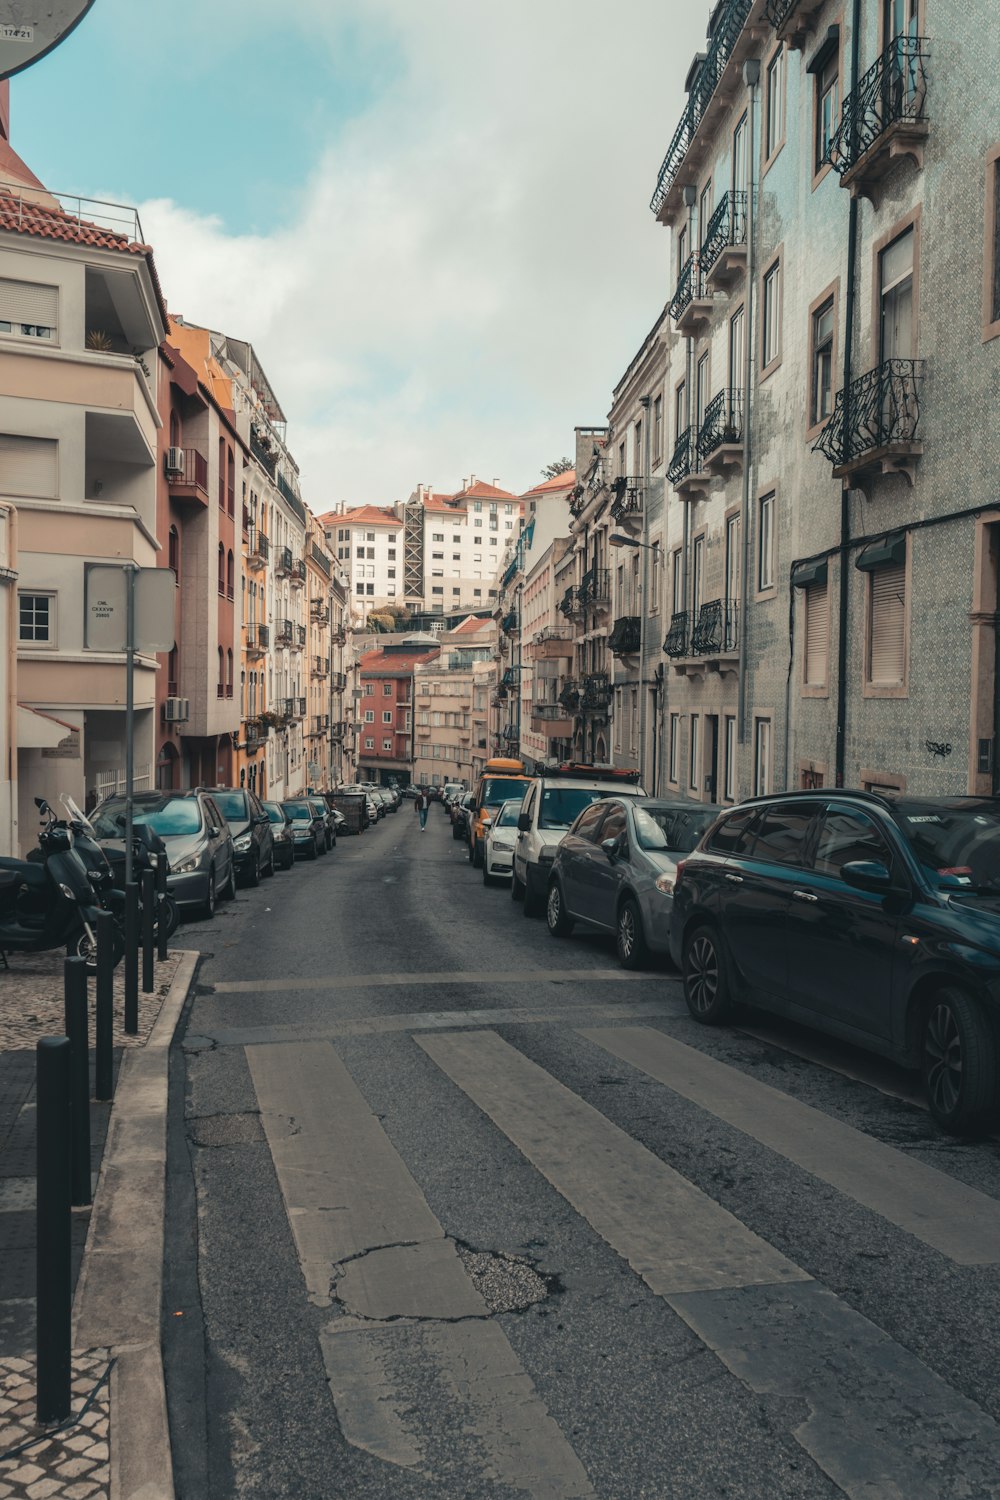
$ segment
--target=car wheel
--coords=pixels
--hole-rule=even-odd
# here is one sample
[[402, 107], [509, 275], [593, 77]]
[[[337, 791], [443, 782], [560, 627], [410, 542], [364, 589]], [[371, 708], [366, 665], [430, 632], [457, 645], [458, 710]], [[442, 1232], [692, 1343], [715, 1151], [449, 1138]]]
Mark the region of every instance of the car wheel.
[[478, 868], [482, 867], [484, 860], [484, 843], [480, 840], [476, 840], [474, 845], [473, 860], [474, 867]]
[[235, 866], [232, 858], [230, 860], [229, 873], [225, 886], [220, 894], [223, 900], [230, 900], [235, 898], [236, 892]]
[[510, 892], [512, 900], [516, 902], [522, 900], [525, 895], [525, 887], [516, 874], [516, 870], [512, 869], [512, 873], [511, 888]]
[[645, 967], [649, 960], [649, 951], [644, 934], [641, 914], [637, 904], [633, 898], [626, 897], [619, 910], [616, 931], [616, 942], [619, 961], [624, 968], [632, 970]]
[[248, 885], [255, 888], [260, 884], [261, 873], [259, 852], [255, 851], [251, 865], [251, 869], [248, 878]]
[[713, 1025], [723, 1023], [731, 1015], [732, 1005], [721, 939], [714, 928], [706, 924], [695, 928], [687, 939], [684, 958], [683, 977], [685, 998], [691, 1016], [702, 1025]]
[[992, 1027], [977, 1003], [959, 988], [949, 987], [938, 992], [930, 1001], [924, 1019], [921, 1050], [923, 1079], [930, 1111], [937, 1123], [949, 1133], [964, 1135], [979, 1133], [990, 1124], [997, 1105], [997, 1043]]
[[483, 884], [487, 886], [493, 884], [493, 878], [489, 870], [488, 863], [484, 855], [482, 871]]
[[180, 923], [180, 910], [174, 897], [169, 892], [164, 895], [157, 897], [157, 905], [156, 926], [158, 932], [161, 915], [164, 922], [166, 939], [168, 941], [173, 937]]
[[217, 895], [215, 885], [215, 869], [213, 864], [208, 871], [208, 890], [202, 908], [203, 915], [210, 920], [215, 914]]
[[310, 845], [308, 857], [311, 861], [315, 861], [318, 858], [319, 852], [318, 846], [314, 838]]
[[275, 856], [273, 846], [272, 847], [269, 862], [266, 871], [264, 872], [269, 879], [275, 875], [276, 867]]
[[475, 864], [473, 845], [471, 839], [467, 844], [467, 856], [469, 864]]
[[534, 918], [542, 913], [544, 906], [542, 899], [532, 889], [530, 882], [526, 881], [522, 909], [523, 915], [528, 918]]
[[567, 914], [565, 910], [562, 893], [558, 881], [553, 880], [549, 888], [546, 909], [546, 919], [549, 931], [555, 937], [566, 937], [572, 934], [575, 925], [574, 919]]

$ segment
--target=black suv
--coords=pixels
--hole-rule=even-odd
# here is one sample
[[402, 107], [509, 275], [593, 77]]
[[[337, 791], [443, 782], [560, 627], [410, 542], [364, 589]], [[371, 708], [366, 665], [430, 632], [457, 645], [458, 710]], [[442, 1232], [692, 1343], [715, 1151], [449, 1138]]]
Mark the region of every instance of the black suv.
[[236, 875], [240, 881], [251, 886], [258, 886], [261, 875], [272, 876], [275, 871], [274, 843], [270, 819], [254, 793], [244, 788], [202, 788], [211, 795], [227, 821], [232, 835]]
[[714, 822], [694, 852], [678, 865], [673, 896], [671, 955], [683, 974], [686, 1000], [693, 1018], [704, 1024], [722, 1023], [741, 999], [921, 1070], [931, 1112], [943, 1129], [965, 1135], [989, 1126], [1000, 1102], [1000, 799], [929, 798], [847, 791], [787, 793], [744, 803]]

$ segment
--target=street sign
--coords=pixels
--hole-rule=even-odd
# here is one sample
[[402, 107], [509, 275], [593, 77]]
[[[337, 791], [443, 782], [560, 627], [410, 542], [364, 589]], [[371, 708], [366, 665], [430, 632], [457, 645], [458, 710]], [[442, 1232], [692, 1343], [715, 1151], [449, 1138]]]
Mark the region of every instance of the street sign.
[[[127, 650], [127, 568], [115, 565], [87, 564], [85, 568], [85, 643], [88, 649], [118, 652]], [[145, 654], [170, 651], [174, 646], [175, 573], [169, 568], [135, 569], [135, 628], [134, 649]]]
[[93, 4], [93, 0], [0, 0], [0, 80], [23, 70], [55, 48], [77, 25]]

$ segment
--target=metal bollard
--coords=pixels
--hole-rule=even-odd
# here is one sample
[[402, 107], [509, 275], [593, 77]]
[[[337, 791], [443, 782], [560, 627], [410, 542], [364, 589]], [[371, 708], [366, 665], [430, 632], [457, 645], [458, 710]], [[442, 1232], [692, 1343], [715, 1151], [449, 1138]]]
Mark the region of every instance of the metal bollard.
[[151, 994], [154, 989], [154, 927], [155, 905], [155, 873], [150, 867], [142, 871], [141, 885], [142, 899], [141, 926], [142, 950], [142, 989], [144, 994]]
[[168, 956], [167, 924], [165, 910], [167, 891], [167, 856], [163, 851], [157, 855], [156, 874], [157, 900], [157, 962], [164, 962]]
[[36, 1299], [37, 1421], [42, 1425], [57, 1423], [69, 1416], [71, 1395], [71, 1247], [69, 1098], [70, 1092], [70, 1043], [67, 1037], [40, 1039], [36, 1049], [37, 1162], [36, 1171]]
[[115, 922], [112, 913], [102, 910], [97, 917], [97, 962], [95, 1008], [95, 1047], [96, 1055], [95, 1078], [95, 1098], [100, 1101], [110, 1101], [113, 1093], [113, 993]]
[[70, 1045], [70, 1141], [71, 1163], [71, 1201], [74, 1206], [86, 1206], [92, 1202], [90, 1151], [90, 1101], [87, 967], [85, 958], [73, 957], [64, 960], [65, 1029]]
[[134, 881], [126, 885], [125, 895], [124, 958], [124, 1031], [130, 1035], [138, 1035], [138, 997], [139, 929], [139, 887]]

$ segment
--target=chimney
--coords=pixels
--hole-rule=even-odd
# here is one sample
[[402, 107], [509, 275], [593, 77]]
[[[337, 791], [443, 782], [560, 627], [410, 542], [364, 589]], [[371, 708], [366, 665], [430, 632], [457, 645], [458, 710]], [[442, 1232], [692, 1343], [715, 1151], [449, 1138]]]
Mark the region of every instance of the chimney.
[[498, 488], [499, 486], [499, 476], [494, 476], [492, 481], [493, 487]]
[[476, 475], [473, 473], [470, 478], [469, 482], [470, 486], [476, 484]]
[[463, 478], [462, 485], [463, 491], [468, 489], [470, 481], [466, 478]]

